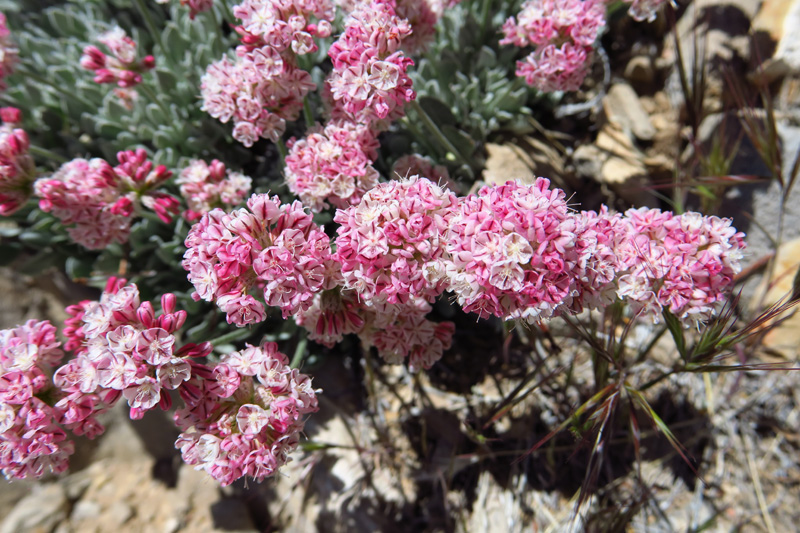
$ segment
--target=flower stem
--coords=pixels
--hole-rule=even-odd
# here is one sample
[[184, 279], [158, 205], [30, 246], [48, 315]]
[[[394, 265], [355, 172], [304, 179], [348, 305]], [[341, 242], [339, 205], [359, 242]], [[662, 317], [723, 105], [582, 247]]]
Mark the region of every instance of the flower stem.
[[303, 109], [305, 121], [308, 128], [313, 127], [315, 123], [308, 95], [304, 97]]
[[215, 31], [217, 39], [217, 45], [215, 48], [216, 50], [223, 51], [226, 49], [225, 44], [225, 38], [221, 28], [221, 24], [218, 18], [215, 10], [213, 6], [209, 10], [209, 14], [212, 21], [213, 26], [215, 27]]
[[304, 334], [299, 341], [296, 348], [292, 359], [290, 363], [290, 368], [298, 368], [300, 365], [306, 352], [307, 345], [308, 341], [306, 336]]
[[143, 19], [144, 23], [152, 37], [154, 41], [158, 46], [161, 52], [169, 57], [167, 54], [167, 50], [161, 38], [161, 34], [157, 29], [149, 11], [143, 0], [134, 0], [134, 2]]
[[470, 168], [471, 168], [471, 165], [439, 128], [416, 100], [412, 100], [409, 104], [415, 110], [425, 126], [447, 152], [451, 153], [460, 163]]
[[285, 167], [285, 160], [288, 153], [286, 146], [282, 138], [279, 138], [276, 144], [279, 153], [281, 157], [283, 167], [284, 165]]
[[208, 341], [210, 343], [215, 347], [218, 345], [224, 344], [233, 341], [241, 340], [249, 336], [252, 332], [248, 329], [235, 329], [235, 330], [217, 337]]
[[50, 150], [33, 145], [29, 145], [28, 149], [31, 154], [37, 155], [44, 158], [52, 160], [61, 164], [66, 163], [68, 160], [64, 157]]

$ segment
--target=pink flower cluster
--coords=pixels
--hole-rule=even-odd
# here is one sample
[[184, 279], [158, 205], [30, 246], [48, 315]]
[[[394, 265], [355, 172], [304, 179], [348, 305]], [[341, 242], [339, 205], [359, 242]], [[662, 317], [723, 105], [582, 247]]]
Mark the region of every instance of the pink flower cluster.
[[11, 33], [8, 27], [6, 16], [0, 11], [0, 90], [5, 90], [6, 86], [4, 80], [13, 71], [14, 67], [18, 60], [18, 50], [11, 38]]
[[568, 213], [562, 190], [550, 190], [548, 180], [539, 178], [532, 187], [511, 182], [495, 187], [484, 187], [477, 196], [462, 198], [457, 213], [450, 219], [445, 270], [449, 281], [449, 288], [466, 311], [509, 319], [540, 320], [563, 313], [577, 313], [583, 309], [603, 307], [620, 298], [628, 302], [636, 316], [648, 316], [658, 323], [662, 310], [668, 310], [686, 326], [698, 325], [711, 317], [729, 293], [745, 246], [744, 235], [733, 228], [730, 220], [690, 213], [679, 215], [647, 208], [629, 210], [624, 216], [609, 213], [605, 207], [599, 212]]
[[[315, 88], [309, 73], [297, 67], [296, 56], [315, 51], [314, 36], [324, 37], [330, 34], [330, 22], [333, 18], [332, 4], [325, 0], [246, 0], [234, 8], [234, 14], [244, 22], [236, 28], [242, 37], [242, 44], [236, 49], [236, 58], [233, 63], [226, 57], [208, 67], [200, 85], [204, 110], [223, 123], [234, 122], [233, 137], [246, 146], [251, 146], [260, 138], [278, 141], [285, 131], [287, 121], [295, 120], [303, 106], [305, 95]], [[311, 22], [311, 16], [321, 19], [317, 25]]]
[[412, 296], [432, 302], [444, 289], [442, 256], [444, 252], [443, 235], [447, 229], [449, 216], [457, 204], [456, 196], [425, 179], [413, 176], [406, 179], [381, 184], [366, 193], [359, 204], [337, 212], [333, 220], [339, 223], [335, 257], [340, 264], [345, 288], [355, 290], [366, 304], [405, 304]]
[[243, 50], [233, 63], [227, 58], [211, 64], [202, 78], [201, 93], [203, 100], [203, 110], [224, 123], [234, 120], [233, 137], [246, 146], [252, 146], [260, 137], [276, 142], [284, 133], [287, 120], [295, 120], [302, 108], [305, 95], [315, 87], [308, 73], [296, 67], [292, 59], [283, 56], [269, 45], [249, 51]]
[[[31, 195], [36, 172], [33, 158], [28, 154], [29, 142], [27, 134], [23, 129], [13, 127], [20, 118], [18, 110], [11, 108], [2, 108], [0, 112], [5, 122], [0, 126], [0, 215], [8, 216], [21, 207]], [[5, 121], [10, 118], [13, 122]]]
[[390, 364], [400, 364], [407, 358], [410, 372], [416, 372], [422, 369], [428, 369], [442, 357], [444, 351], [450, 348], [455, 330], [455, 325], [451, 322], [435, 323], [424, 317], [430, 310], [430, 306], [423, 302], [418, 301], [416, 305], [399, 306], [394, 313], [374, 313], [367, 327], [359, 335], [365, 346], [374, 345], [383, 359]]
[[175, 412], [175, 421], [183, 431], [176, 443], [185, 462], [207, 472], [224, 487], [245, 475], [259, 481], [273, 474], [289, 460], [288, 454], [296, 448], [307, 415], [318, 410], [316, 391], [312, 388], [310, 378], [289, 366], [287, 357], [279, 351], [274, 343], [266, 343], [259, 347], [249, 346], [243, 350], [225, 355], [213, 369], [196, 367], [196, 376], [180, 391], [188, 406]]
[[98, 159], [87, 160], [76, 159], [65, 164], [49, 178], [40, 178], [34, 185], [36, 195], [40, 197], [39, 206], [44, 211], [53, 213], [63, 224], [72, 226], [67, 230], [74, 241], [90, 249], [102, 249], [114, 242], [122, 243], [127, 240], [135, 211], [140, 204], [156, 213], [163, 221], [169, 222], [180, 206], [178, 200], [169, 194], [156, 191], [172, 174], [162, 165], [155, 167], [143, 149], [118, 153], [119, 165], [113, 168], [105, 161]]
[[40, 477], [48, 471], [60, 473], [66, 470], [68, 457], [74, 450], [73, 442], [67, 440], [65, 432], [58, 425], [60, 411], [49, 402], [52, 396], [51, 369], [60, 362], [64, 354], [56, 337], [56, 328], [46, 321], [30, 320], [23, 325], [10, 329], [0, 331], [0, 468], [7, 479], [18, 478]]
[[414, 64], [400, 49], [402, 41], [411, 34], [411, 28], [407, 21], [396, 16], [393, 0], [373, 0], [359, 5], [347, 18], [344, 32], [329, 50], [328, 54], [333, 63], [333, 70], [327, 80], [335, 106], [331, 113], [334, 118], [343, 118], [366, 124], [386, 119], [391, 121], [403, 116], [405, 103], [416, 98], [407, 69]]
[[[190, 19], [194, 19], [198, 13], [207, 11], [213, 8], [213, 0], [180, 0], [180, 4], [183, 6], [188, 6], [190, 10]], [[169, 2], [169, 0], [155, 0], [159, 3], [164, 4]]]
[[532, 187], [513, 182], [493, 187], [484, 187], [479, 193], [462, 199], [457, 212], [449, 221], [450, 231], [446, 238], [447, 263], [444, 267], [450, 288], [465, 311], [477, 313], [480, 317], [495, 316], [533, 321], [551, 317], [571, 293], [572, 271], [578, 259], [575, 243], [576, 220], [568, 214], [564, 191], [558, 189], [550, 190], [548, 180], [539, 177]]
[[376, 159], [379, 145], [374, 131], [369, 126], [343, 121], [332, 121], [323, 128], [319, 126], [310, 129], [305, 138], [298, 140], [293, 139], [288, 142], [289, 152], [285, 160], [286, 165], [285, 178], [290, 191], [300, 197], [301, 201], [314, 212], [318, 212], [328, 207], [328, 202], [334, 206], [343, 208], [359, 202], [364, 193], [377, 185], [379, 176], [371, 163]]
[[86, 301], [66, 309], [71, 316], [67, 321], [64, 333], [68, 338], [67, 348], [75, 351], [76, 357], [56, 371], [53, 382], [66, 395], [56, 404], [64, 413], [61, 421], [77, 434], [86, 434], [92, 437], [104, 431], [94, 417], [111, 407], [121, 398], [126, 398], [132, 419], [142, 418], [144, 412], [157, 406], [167, 410], [172, 402], [166, 391], [177, 389], [192, 376], [192, 367], [188, 358], [207, 356], [212, 349], [208, 343], [197, 345], [190, 343], [179, 347], [175, 334], [185, 322], [187, 312], [176, 309], [176, 297], [172, 294], [164, 294], [161, 298], [162, 313], [158, 315], [149, 301], [141, 302], [137, 286], [112, 277], [99, 301]]
[[[233, 7], [233, 15], [243, 21], [236, 29], [245, 45], [253, 47], [270, 46], [279, 52], [289, 49], [297, 55], [312, 53], [318, 49], [313, 37], [329, 37], [332, 30], [331, 22], [334, 18], [334, 6], [330, 0], [245, 0], [240, 4]], [[317, 19], [319, 23], [313, 23], [312, 17]]]
[[109, 84], [114, 83], [123, 88], [134, 87], [142, 82], [142, 74], [155, 67], [155, 58], [150, 54], [141, 60], [137, 59], [137, 43], [127, 35], [120, 26], [99, 35], [98, 41], [108, 49], [110, 56], [92, 44], [84, 48], [80, 63], [83, 68], [95, 72], [94, 82], [102, 84]]
[[546, 92], [561, 90], [573, 91], [578, 89], [586, 76], [593, 54], [592, 47], [605, 23], [605, 0], [526, 0], [518, 16], [509, 18], [503, 26], [504, 37], [499, 44], [511, 44], [519, 47], [536, 46], [535, 50], [522, 61], [517, 62], [517, 75], [525, 78], [526, 83]]
[[187, 249], [182, 263], [195, 290], [192, 296], [195, 300], [215, 301], [220, 308], [226, 312], [228, 322], [240, 326], [262, 322], [265, 318], [265, 306], [253, 295], [262, 296], [267, 305], [281, 308], [284, 318], [309, 307], [315, 293], [335, 286], [339, 278], [331, 255], [329, 238], [315, 223], [299, 202], [281, 205], [279, 197], [260, 194], [251, 196], [247, 203], [248, 209], [240, 209], [228, 214], [219, 209], [214, 209], [193, 226], [185, 242]]
[[142, 302], [136, 285], [111, 277], [99, 301], [85, 301], [66, 309], [71, 316], [65, 323], [66, 349], [74, 352], [76, 357], [52, 373], [64, 355], [56, 338], [56, 329], [47, 322], [30, 321], [16, 328], [0, 332], [0, 468], [8, 478], [40, 477], [49, 469], [56, 473], [63, 472], [73, 448], [63, 428], [93, 438], [105, 431], [95, 418], [125, 397], [133, 419], [141, 418], [144, 412], [157, 406], [167, 410], [171, 404], [170, 390], [176, 391], [186, 404], [173, 415], [177, 425], [183, 432], [176, 443], [188, 463], [206, 470], [224, 486], [245, 475], [260, 481], [273, 474], [289, 460], [288, 454], [296, 448], [307, 415], [319, 409], [310, 378], [289, 366], [288, 361], [273, 342], [225, 355], [213, 368], [195, 361], [210, 354], [212, 347], [209, 343], [180, 345], [177, 336], [186, 318], [186, 312], [177, 310], [175, 295], [163, 294], [159, 314], [150, 302]]
[[577, 313], [586, 308], [595, 309], [606, 307], [617, 299], [617, 281], [621, 272], [626, 270], [620, 252], [630, 246], [630, 231], [621, 214], [610, 214], [604, 205], [599, 213], [592, 211], [583, 211], [572, 215], [577, 222], [575, 248], [578, 259], [572, 270], [573, 286], [572, 295], [564, 302], [570, 313]]
[[240, 205], [244, 202], [251, 188], [252, 182], [251, 178], [237, 172], [226, 171], [224, 163], [214, 159], [210, 164], [202, 160], [192, 160], [181, 172], [176, 182], [180, 187], [181, 194], [187, 202], [188, 210], [183, 214], [187, 220], [194, 221], [215, 208], [223, 208]]
[[733, 228], [730, 220], [704, 216], [691, 212], [678, 215], [656, 209], [641, 208], [626, 211], [625, 218], [630, 237], [630, 245], [620, 254], [628, 273], [619, 278], [619, 295], [628, 300], [633, 310], [641, 316], [651, 316], [657, 323], [663, 310], [667, 310], [686, 325], [699, 325], [710, 318], [722, 304], [735, 276], [741, 269], [740, 262], [745, 245], [744, 235]]

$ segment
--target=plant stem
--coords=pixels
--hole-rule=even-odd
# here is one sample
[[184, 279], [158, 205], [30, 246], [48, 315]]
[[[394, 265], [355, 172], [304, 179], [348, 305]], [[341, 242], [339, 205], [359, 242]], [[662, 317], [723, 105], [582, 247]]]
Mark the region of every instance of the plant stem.
[[214, 7], [209, 10], [210, 17], [213, 25], [215, 29], [215, 33], [217, 38], [217, 46], [214, 48], [219, 51], [225, 51], [225, 38], [222, 32], [220, 20], [217, 17]]
[[308, 96], [307, 94], [304, 98], [303, 111], [306, 124], [307, 127], [313, 127], [315, 124], [313, 113]]
[[170, 118], [172, 114], [170, 110], [163, 101], [161, 101], [151, 87], [143, 83], [138, 86], [142, 90], [152, 102], [156, 103], [165, 114], [166, 116], [166, 120]]
[[282, 160], [282, 165], [285, 166], [285, 160], [288, 153], [286, 146], [282, 138], [279, 138], [276, 144], [278, 150]]
[[69, 160], [64, 157], [50, 150], [33, 145], [29, 145], [28, 149], [30, 153], [49, 159], [62, 164], [67, 162]]
[[208, 341], [214, 346], [226, 343], [230, 341], [240, 340], [240, 339], [248, 337], [242, 333], [246, 333], [249, 335], [250, 331], [243, 329], [237, 329], [235, 330], [215, 338]]
[[486, 35], [486, 31], [490, 21], [490, 8], [493, 0], [482, 0], [481, 21], [480, 30], [480, 34], [478, 42], [478, 46], [483, 46], [485, 39]]
[[290, 363], [290, 368], [298, 368], [303, 359], [304, 355], [305, 355], [308, 341], [306, 336], [304, 335], [299, 341], [296, 348], [292, 359]]
[[447, 152], [452, 153], [455, 158], [462, 164], [470, 168], [472, 167], [465, 158], [443, 133], [419, 104], [416, 100], [412, 100], [409, 104], [417, 113], [423, 123], [430, 132], [445, 149]]
[[134, 0], [134, 2], [143, 19], [146, 26], [154, 41], [158, 46], [160, 50], [165, 56], [170, 57], [168, 54], [161, 37], [161, 33], [157, 29], [148, 9], [143, 0]]

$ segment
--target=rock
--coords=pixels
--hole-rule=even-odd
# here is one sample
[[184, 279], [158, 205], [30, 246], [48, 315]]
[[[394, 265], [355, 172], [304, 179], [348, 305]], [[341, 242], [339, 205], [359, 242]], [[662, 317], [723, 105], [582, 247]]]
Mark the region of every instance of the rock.
[[744, 74], [746, 63], [750, 56], [750, 22], [760, 8], [761, 0], [727, 0], [723, 5], [717, 0], [698, 0], [689, 4], [677, 24], [678, 38], [683, 65], [678, 65], [678, 57], [672, 32], [665, 38], [663, 58], [674, 65], [667, 81], [667, 88], [673, 108], [679, 109], [685, 104], [678, 68], [682, 67], [691, 85], [693, 77], [692, 72], [699, 69], [700, 65], [695, 65], [695, 56], [706, 70], [704, 100], [704, 106], [707, 112], [717, 112], [722, 110], [732, 94], [727, 80]]
[[645, 180], [647, 173], [643, 160], [644, 156], [633, 144], [629, 136], [609, 123], [602, 128], [594, 144], [578, 146], [573, 155], [573, 163], [579, 175], [592, 178], [601, 183], [606, 185], [622, 198], [631, 203], [641, 205], [646, 204], [649, 199], [644, 190]]
[[654, 138], [656, 132], [647, 113], [642, 106], [636, 93], [631, 86], [625, 83], [617, 83], [612, 85], [602, 102], [604, 111], [608, 120], [624, 132], [629, 132], [639, 140], [649, 141]]
[[[790, 241], [785, 242], [778, 248], [771, 271], [771, 276], [763, 279], [752, 300], [751, 310], [757, 312], [756, 306], [760, 305], [762, 309], [772, 305], [791, 294], [795, 277], [800, 269], [800, 238], [796, 238]], [[800, 353], [800, 315], [795, 308], [782, 316], [783, 321], [769, 330], [763, 338], [763, 345], [791, 359], [795, 359]]]
[[73, 508], [70, 518], [75, 521], [94, 519], [100, 514], [102, 508], [97, 502], [90, 500], [84, 500], [77, 502]]
[[69, 503], [64, 490], [59, 484], [52, 483], [44, 485], [36, 486], [28, 496], [19, 501], [0, 526], [0, 533], [50, 533], [61, 522], [66, 519], [69, 507]]
[[750, 73], [750, 78], [765, 83], [771, 83], [792, 73], [800, 73], [800, 40], [795, 30], [800, 23], [800, 0], [766, 0], [753, 22], [752, 27], [754, 34], [759, 35], [764, 34], [777, 44], [771, 57], [766, 58], [762, 55], [771, 48], [767, 45], [762, 45], [753, 50], [752, 64], [760, 64], [757, 70]]
[[655, 66], [653, 60], [650, 56], [637, 55], [631, 58], [625, 67], [624, 74], [625, 79], [632, 83], [645, 84], [651, 84], [655, 78]]
[[490, 185], [498, 185], [510, 180], [520, 179], [524, 184], [532, 184], [537, 176], [535, 172], [535, 162], [522, 150], [517, 146], [510, 144], [501, 145], [492, 143], [486, 143], [487, 157], [485, 168], [483, 172], [483, 181]]

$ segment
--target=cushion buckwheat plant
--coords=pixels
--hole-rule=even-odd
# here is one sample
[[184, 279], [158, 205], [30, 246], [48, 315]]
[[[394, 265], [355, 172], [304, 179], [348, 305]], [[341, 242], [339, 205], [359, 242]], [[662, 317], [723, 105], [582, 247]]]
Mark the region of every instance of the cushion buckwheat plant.
[[[227, 57], [208, 66], [201, 84], [203, 109], [223, 123], [233, 120], [233, 138], [250, 148], [260, 137], [276, 143], [286, 130], [286, 122], [297, 119], [307, 93], [316, 87], [309, 73], [297, 67], [297, 57], [314, 51], [318, 48], [313, 38], [330, 36], [333, 5], [325, 0], [312, 1], [284, 0], [276, 1], [247, 0], [234, 7], [234, 15], [243, 21], [236, 29], [241, 36], [241, 43], [236, 50], [236, 56], [233, 62]], [[318, 23], [312, 22], [312, 17], [319, 19]]]
[[122, 88], [134, 87], [142, 82], [142, 73], [146, 72], [155, 68], [155, 58], [151, 55], [145, 56], [142, 60], [137, 59], [137, 43], [127, 35], [123, 29], [118, 26], [98, 36], [98, 41], [110, 51], [110, 56], [92, 44], [84, 49], [80, 62], [82, 67], [95, 72], [94, 82], [102, 84], [116, 84]]
[[0, 12], [0, 91], [4, 90], [6, 86], [4, 81], [7, 76], [12, 73], [15, 66], [19, 59], [18, 54], [18, 50], [11, 37], [11, 33], [8, 27], [6, 15]]
[[21, 208], [31, 195], [36, 174], [33, 158], [28, 154], [29, 142], [27, 132], [14, 126], [20, 119], [19, 112], [12, 108], [2, 108], [0, 112], [0, 116], [3, 116], [3, 123], [0, 127], [0, 216], [7, 216]]
[[535, 46], [534, 50], [523, 60], [517, 63], [517, 76], [523, 77], [527, 83], [545, 92], [577, 90], [583, 82], [593, 55], [593, 45], [605, 24], [605, 0], [527, 0], [516, 17], [509, 18], [503, 26], [504, 37], [499, 44], [512, 44], [519, 47]]
[[66, 309], [71, 316], [66, 322], [64, 333], [69, 340], [66, 347], [75, 351], [76, 357], [57, 370], [53, 382], [66, 395], [55, 405], [64, 412], [61, 422], [77, 434], [86, 434], [92, 437], [104, 431], [94, 417], [112, 406], [122, 397], [128, 402], [131, 419], [141, 418], [146, 411], [157, 406], [167, 410], [172, 403], [167, 391], [177, 389], [192, 376], [190, 358], [207, 356], [212, 349], [208, 343], [198, 345], [190, 343], [179, 346], [175, 334], [183, 325], [186, 319], [186, 311], [176, 309], [176, 297], [169, 293], [161, 297], [162, 312], [158, 315], [150, 302], [141, 302], [136, 284], [126, 284], [124, 279], [111, 278], [100, 300], [82, 302]]
[[333, 118], [342, 118], [365, 124], [387, 120], [391, 121], [403, 116], [405, 103], [417, 98], [406, 70], [414, 63], [400, 50], [402, 41], [412, 33], [407, 20], [398, 17], [391, 2], [379, 0], [358, 4], [345, 23], [345, 31], [329, 49], [328, 54], [333, 63], [333, 70], [327, 80], [335, 106], [331, 114]]
[[286, 166], [286, 182], [291, 192], [298, 196], [304, 204], [314, 212], [322, 211], [329, 203], [336, 207], [345, 208], [360, 201], [364, 193], [377, 185], [379, 176], [372, 163], [377, 157], [378, 141], [375, 132], [367, 126], [344, 121], [332, 121], [323, 128], [318, 126], [310, 129], [305, 138], [298, 140], [293, 139], [288, 143], [289, 152], [285, 160]]

